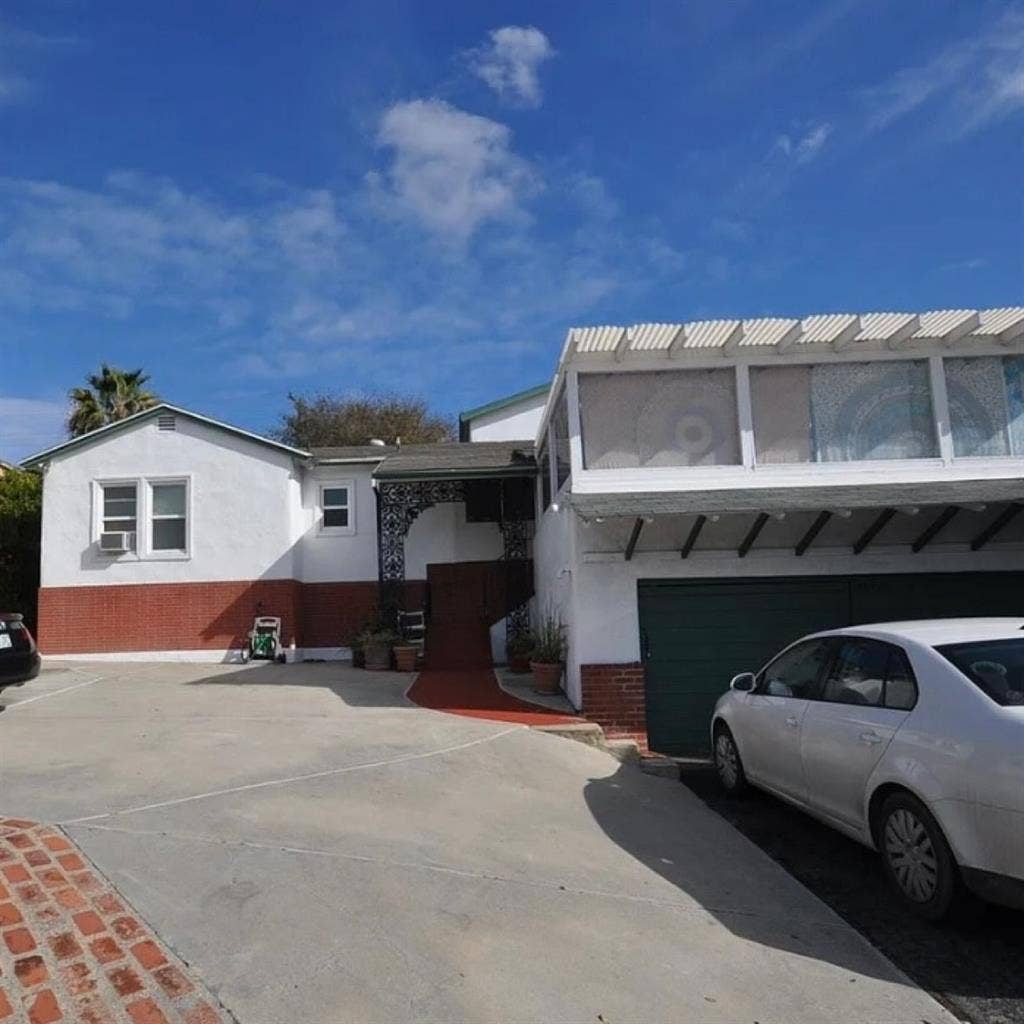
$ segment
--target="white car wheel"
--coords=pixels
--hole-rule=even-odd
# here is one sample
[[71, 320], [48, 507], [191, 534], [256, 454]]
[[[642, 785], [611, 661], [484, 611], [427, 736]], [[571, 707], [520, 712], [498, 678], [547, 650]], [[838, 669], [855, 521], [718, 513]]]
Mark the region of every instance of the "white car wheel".
[[878, 845], [888, 877], [905, 904], [917, 915], [935, 922], [946, 916], [955, 902], [962, 903], [958, 868], [939, 825], [923, 803], [908, 793], [898, 792], [885, 799], [878, 820]]
[[890, 815], [886, 822], [884, 838], [885, 852], [897, 881], [905, 897], [923, 904], [934, 897], [938, 886], [938, 859], [924, 825], [909, 809], [901, 808]]
[[723, 726], [718, 729], [715, 737], [714, 750], [714, 762], [719, 779], [726, 792], [732, 795], [737, 795], [745, 790], [747, 784], [739, 753], [732, 735], [727, 727]]

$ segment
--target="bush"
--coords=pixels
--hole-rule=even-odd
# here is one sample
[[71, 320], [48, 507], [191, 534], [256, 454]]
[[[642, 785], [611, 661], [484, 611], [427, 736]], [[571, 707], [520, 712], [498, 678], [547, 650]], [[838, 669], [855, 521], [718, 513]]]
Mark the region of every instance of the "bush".
[[36, 628], [39, 579], [42, 490], [42, 480], [37, 474], [11, 469], [0, 476], [0, 610], [22, 612], [31, 630]]

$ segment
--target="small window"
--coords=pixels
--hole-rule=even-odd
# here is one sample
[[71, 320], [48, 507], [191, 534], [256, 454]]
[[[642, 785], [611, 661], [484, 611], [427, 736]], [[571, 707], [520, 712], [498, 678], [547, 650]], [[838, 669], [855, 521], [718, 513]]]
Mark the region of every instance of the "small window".
[[155, 552], [177, 551], [184, 553], [187, 549], [187, 487], [185, 483], [161, 483], [152, 485], [152, 538], [151, 549]]
[[915, 707], [917, 700], [917, 685], [912, 669], [905, 654], [901, 649], [894, 647], [891, 650], [886, 680], [884, 706], [890, 709], [908, 711]]
[[866, 639], [851, 639], [840, 642], [834, 662], [823, 687], [822, 700], [827, 702], [876, 707], [882, 706], [886, 676], [890, 654], [889, 645]]
[[349, 530], [351, 526], [351, 487], [347, 485], [334, 485], [321, 487], [322, 529], [327, 530]]
[[826, 639], [803, 642], [782, 653], [763, 670], [759, 678], [756, 692], [768, 696], [791, 697], [801, 699], [814, 699], [818, 681], [829, 657], [830, 645]]
[[133, 484], [103, 484], [102, 488], [103, 504], [102, 532], [125, 532], [134, 533], [137, 529], [137, 486]]

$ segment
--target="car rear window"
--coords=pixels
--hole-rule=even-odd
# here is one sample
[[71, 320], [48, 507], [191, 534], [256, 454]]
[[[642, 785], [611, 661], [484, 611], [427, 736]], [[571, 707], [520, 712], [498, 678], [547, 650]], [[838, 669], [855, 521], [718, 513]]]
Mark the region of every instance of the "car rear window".
[[935, 649], [945, 657], [992, 700], [1001, 706], [1024, 706], [1024, 638], [998, 639], [939, 646]]

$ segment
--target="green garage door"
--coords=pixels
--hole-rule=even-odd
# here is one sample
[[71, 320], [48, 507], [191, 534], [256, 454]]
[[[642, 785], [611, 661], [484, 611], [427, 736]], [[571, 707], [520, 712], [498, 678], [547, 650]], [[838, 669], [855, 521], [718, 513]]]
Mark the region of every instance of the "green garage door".
[[806, 633], [858, 623], [900, 619], [978, 615], [1024, 615], [1024, 575], [1016, 573], [982, 573], [755, 579], [720, 581], [640, 581], [638, 590], [641, 649], [645, 665], [648, 736], [652, 750], [670, 754], [706, 753], [708, 746], [708, 726], [714, 703], [735, 673], [757, 669], [781, 648]]

